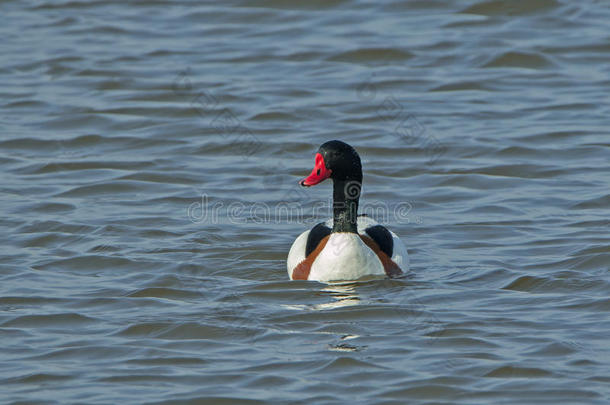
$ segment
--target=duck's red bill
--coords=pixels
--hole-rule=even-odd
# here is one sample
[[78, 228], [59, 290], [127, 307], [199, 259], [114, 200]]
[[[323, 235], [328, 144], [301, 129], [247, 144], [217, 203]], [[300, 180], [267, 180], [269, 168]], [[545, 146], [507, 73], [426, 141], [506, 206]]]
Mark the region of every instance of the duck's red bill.
[[315, 158], [315, 165], [313, 169], [311, 174], [307, 177], [299, 182], [301, 186], [312, 186], [317, 184], [323, 181], [331, 176], [332, 171], [326, 168], [323, 156], [319, 153], [316, 153]]

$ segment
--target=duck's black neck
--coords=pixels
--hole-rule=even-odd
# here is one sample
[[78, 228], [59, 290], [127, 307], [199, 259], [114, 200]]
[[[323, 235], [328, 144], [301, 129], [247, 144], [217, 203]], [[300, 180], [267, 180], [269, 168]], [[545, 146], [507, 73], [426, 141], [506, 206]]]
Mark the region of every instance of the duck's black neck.
[[346, 232], [357, 233], [357, 216], [359, 200], [361, 189], [361, 179], [359, 180], [333, 180], [333, 227], [332, 232]]

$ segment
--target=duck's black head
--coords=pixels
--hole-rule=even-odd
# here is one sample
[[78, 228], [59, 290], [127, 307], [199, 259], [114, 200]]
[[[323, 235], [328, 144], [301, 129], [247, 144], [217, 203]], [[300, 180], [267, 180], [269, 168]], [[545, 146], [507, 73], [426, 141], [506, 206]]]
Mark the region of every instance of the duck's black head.
[[311, 174], [306, 178], [300, 181], [301, 186], [313, 186], [329, 178], [335, 181], [353, 181], [362, 182], [362, 168], [360, 158], [355, 149], [346, 143], [338, 140], [332, 140], [321, 145], [315, 156], [315, 164]]

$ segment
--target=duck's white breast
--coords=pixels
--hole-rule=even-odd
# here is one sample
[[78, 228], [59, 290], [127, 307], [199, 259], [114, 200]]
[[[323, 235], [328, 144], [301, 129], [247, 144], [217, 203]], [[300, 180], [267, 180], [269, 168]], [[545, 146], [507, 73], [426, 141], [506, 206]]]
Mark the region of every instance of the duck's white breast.
[[331, 234], [324, 248], [313, 262], [308, 280], [327, 281], [356, 280], [368, 276], [374, 276], [385, 277], [385, 272], [382, 264], [377, 256], [362, 240], [357, 234], [340, 232]]
[[[410, 262], [407, 250], [404, 244], [398, 236], [392, 231], [388, 229], [388, 230], [392, 236], [393, 242], [393, 253], [391, 258], [404, 272], [408, 272]], [[358, 233], [362, 235], [366, 235], [365, 229], [380, 224], [369, 216], [358, 216], [357, 223]], [[331, 218], [324, 223], [330, 228], [333, 228], [333, 219]]]
[[[333, 244], [330, 240], [320, 256], [314, 261], [308, 280], [328, 281], [335, 280], [334, 271], [344, 280], [355, 279], [369, 275], [385, 274], [383, 267], [376, 254], [369, 249], [360, 238], [353, 234], [346, 236], [337, 236], [335, 235], [346, 235], [342, 233], [331, 234]], [[295, 240], [289, 252], [287, 260], [287, 270], [290, 280], [296, 266], [305, 259], [306, 245], [310, 230], [306, 230]], [[391, 258], [404, 272], [409, 271], [409, 259], [406, 247], [394, 232], [390, 231], [393, 239], [393, 254]], [[365, 235], [366, 228], [379, 224], [370, 217], [360, 216], [358, 220], [358, 231], [361, 235]], [[351, 247], [344, 254], [334, 255], [333, 253], [338, 251], [337, 246]], [[360, 257], [353, 252], [366, 252], [368, 259]], [[333, 270], [324, 268], [323, 263], [332, 263]], [[332, 218], [325, 223], [330, 229], [333, 225]], [[356, 265], [344, 265], [344, 260], [348, 260]], [[381, 269], [378, 274], [377, 261]], [[368, 256], [374, 255], [375, 261]]]

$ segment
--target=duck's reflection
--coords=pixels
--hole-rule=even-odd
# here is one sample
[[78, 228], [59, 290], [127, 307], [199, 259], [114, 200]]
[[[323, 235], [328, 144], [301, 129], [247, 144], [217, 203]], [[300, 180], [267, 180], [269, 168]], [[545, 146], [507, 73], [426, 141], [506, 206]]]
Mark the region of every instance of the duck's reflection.
[[357, 292], [357, 283], [349, 282], [351, 283], [337, 283], [329, 284], [320, 290], [320, 295], [326, 295], [332, 298], [330, 302], [313, 305], [312, 309], [317, 310], [323, 310], [340, 308], [358, 305], [363, 302]]

